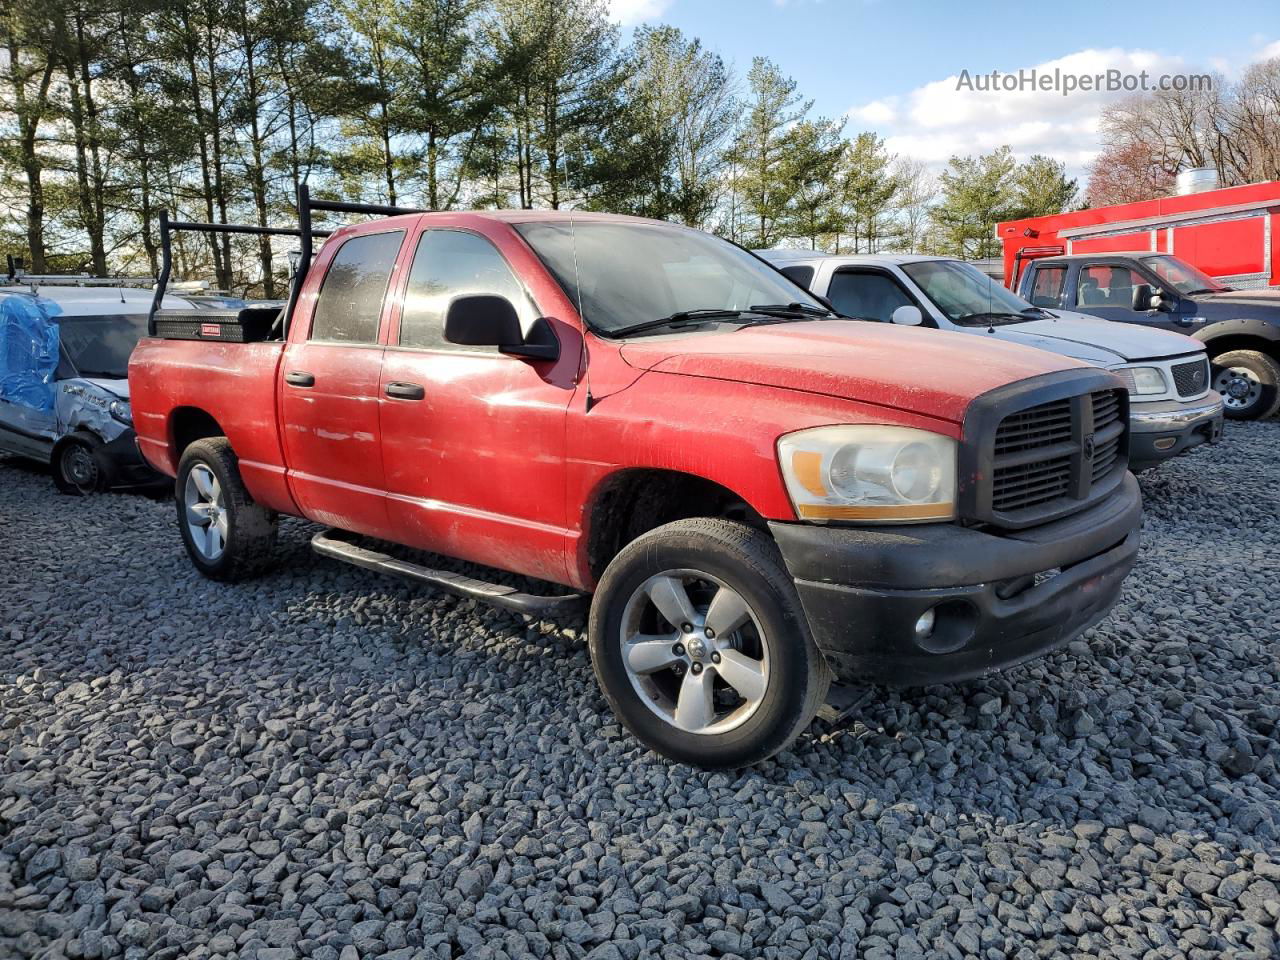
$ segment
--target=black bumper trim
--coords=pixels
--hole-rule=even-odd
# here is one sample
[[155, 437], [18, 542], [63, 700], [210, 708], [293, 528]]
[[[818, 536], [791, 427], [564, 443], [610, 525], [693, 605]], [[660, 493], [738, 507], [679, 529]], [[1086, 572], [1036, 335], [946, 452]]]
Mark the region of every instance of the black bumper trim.
[[157, 485], [168, 482], [168, 478], [157, 472], [143, 459], [136, 442], [136, 432], [132, 429], [128, 429], [111, 441], [104, 444], [97, 452], [99, 464], [107, 479], [107, 485], [113, 487], [125, 487]]
[[[1136, 481], [1128, 475], [1116, 495], [1079, 515], [1004, 537], [947, 524], [885, 529], [817, 527], [779, 523], [769, 524], [795, 582], [812, 635], [840, 680], [851, 682], [871, 680], [906, 686], [958, 681], [1016, 665], [1062, 645], [1102, 618], [1114, 603], [1138, 553], [1141, 503]], [[919, 640], [914, 629], [919, 617], [933, 608], [937, 622], [931, 635]], [[1027, 578], [1053, 570], [1061, 571], [1034, 585]]]

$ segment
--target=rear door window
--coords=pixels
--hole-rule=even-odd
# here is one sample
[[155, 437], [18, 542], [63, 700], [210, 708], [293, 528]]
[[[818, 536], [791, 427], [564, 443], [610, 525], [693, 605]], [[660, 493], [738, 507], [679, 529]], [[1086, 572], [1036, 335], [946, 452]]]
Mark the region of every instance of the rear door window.
[[318, 297], [309, 337], [311, 341], [371, 344], [377, 343], [381, 312], [390, 274], [405, 235], [402, 230], [352, 237], [343, 243], [328, 268]]
[[1041, 307], [1062, 307], [1063, 293], [1066, 274], [1066, 267], [1051, 267], [1035, 268], [1033, 282], [1029, 299], [1033, 305]]
[[912, 304], [912, 299], [893, 278], [883, 273], [872, 271], [839, 270], [832, 278], [828, 291], [828, 298], [839, 313], [845, 316], [888, 322], [898, 307]]

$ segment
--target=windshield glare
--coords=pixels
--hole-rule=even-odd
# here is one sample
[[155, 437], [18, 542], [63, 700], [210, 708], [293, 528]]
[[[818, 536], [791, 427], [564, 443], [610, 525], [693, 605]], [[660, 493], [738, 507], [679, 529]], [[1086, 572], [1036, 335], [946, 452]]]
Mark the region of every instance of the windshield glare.
[[60, 341], [63, 349], [80, 376], [113, 379], [126, 379], [129, 356], [140, 338], [147, 333], [147, 316], [142, 314], [101, 317], [64, 315], [57, 317]]
[[719, 238], [690, 229], [659, 224], [588, 221], [573, 223], [567, 221], [522, 223], [515, 226], [575, 304], [580, 304], [583, 318], [592, 329], [605, 334], [636, 324], [666, 317], [679, 312], [708, 309], [747, 310], [751, 305], [801, 303], [825, 310], [810, 294], [747, 252]]
[[1172, 286], [1179, 294], [1186, 295], [1198, 292], [1223, 292], [1232, 289], [1210, 277], [1192, 265], [1169, 256], [1142, 257], [1142, 262], [1152, 270], [1160, 280]]
[[990, 322], [989, 314], [1010, 314], [1004, 320], [1029, 320], [1033, 317], [1018, 317], [1023, 311], [1036, 310], [1030, 303], [1014, 294], [970, 264], [942, 259], [904, 264], [901, 268], [924, 292], [947, 318], [958, 324], [985, 324]]

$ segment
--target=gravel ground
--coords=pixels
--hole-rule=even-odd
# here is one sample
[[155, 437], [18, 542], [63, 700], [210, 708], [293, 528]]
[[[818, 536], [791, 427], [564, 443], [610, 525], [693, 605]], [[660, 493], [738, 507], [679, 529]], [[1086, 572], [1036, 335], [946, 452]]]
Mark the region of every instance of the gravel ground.
[[57, 496], [46, 476], [8, 460], [0, 464], [0, 957], [477, 957], [813, 957], [1276, 956], [1280, 900], [1280, 617], [1275, 599], [1280, 540], [1280, 424], [1229, 425], [1227, 439], [1143, 477], [1149, 517], [1141, 561], [1112, 617], [1058, 655], [984, 682], [903, 692], [882, 691], [843, 729], [815, 728], [775, 761], [733, 776], [673, 766], [643, 751], [606, 712], [575, 624], [540, 625], [311, 557], [306, 524], [289, 523], [280, 571], [250, 585], [220, 586], [196, 576], [181, 550], [170, 504], [122, 494], [78, 500]]

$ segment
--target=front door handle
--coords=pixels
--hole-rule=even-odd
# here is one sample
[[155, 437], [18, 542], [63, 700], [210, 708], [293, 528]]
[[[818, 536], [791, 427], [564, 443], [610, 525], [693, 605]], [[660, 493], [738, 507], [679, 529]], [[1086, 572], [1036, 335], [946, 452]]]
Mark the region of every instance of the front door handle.
[[292, 371], [285, 374], [285, 379], [288, 384], [299, 387], [312, 387], [315, 383], [315, 378], [314, 374], [304, 371]]
[[425, 396], [425, 390], [424, 385], [405, 382], [390, 382], [386, 385], [385, 392], [388, 397], [409, 400], [422, 400]]

